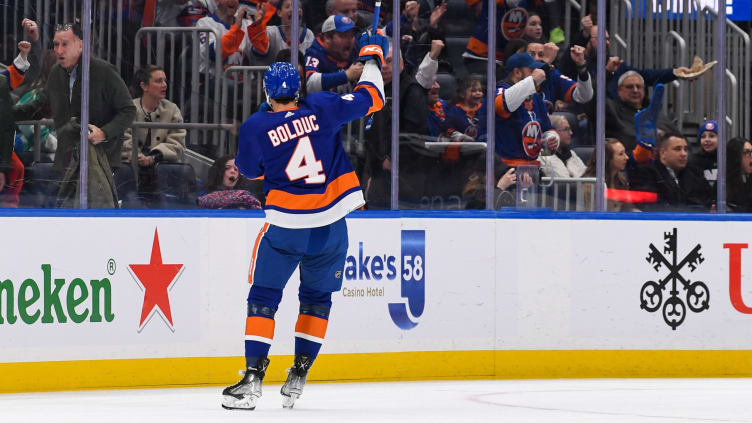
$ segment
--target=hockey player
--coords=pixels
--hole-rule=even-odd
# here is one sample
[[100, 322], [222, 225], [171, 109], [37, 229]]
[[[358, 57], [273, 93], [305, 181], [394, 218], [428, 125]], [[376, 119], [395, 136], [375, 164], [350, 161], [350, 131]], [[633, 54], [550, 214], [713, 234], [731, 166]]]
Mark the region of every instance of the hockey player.
[[346, 123], [382, 109], [385, 96], [380, 68], [388, 49], [387, 39], [382, 35], [365, 33], [360, 40], [362, 46], [358, 60], [366, 63], [361, 77], [352, 93], [340, 94], [329, 92], [310, 93], [299, 103], [300, 76], [290, 63], [276, 62], [264, 74], [264, 90], [273, 110], [254, 114], [240, 127], [238, 153], [235, 163], [245, 177], [254, 178], [264, 175], [266, 221], [254, 244], [249, 274], [250, 291], [248, 301], [245, 341], [246, 372], [241, 381], [223, 390], [222, 407], [229, 409], [254, 409], [262, 393], [261, 386], [269, 361], [267, 357], [274, 333], [274, 316], [282, 297], [283, 288], [295, 269], [300, 265], [299, 314], [295, 330], [295, 359], [281, 392], [284, 408], [291, 408], [302, 392], [308, 372], [314, 362], [325, 336], [331, 304], [331, 294], [341, 289], [343, 270], [348, 243], [345, 215], [365, 204], [358, 179], [342, 146], [340, 131]]

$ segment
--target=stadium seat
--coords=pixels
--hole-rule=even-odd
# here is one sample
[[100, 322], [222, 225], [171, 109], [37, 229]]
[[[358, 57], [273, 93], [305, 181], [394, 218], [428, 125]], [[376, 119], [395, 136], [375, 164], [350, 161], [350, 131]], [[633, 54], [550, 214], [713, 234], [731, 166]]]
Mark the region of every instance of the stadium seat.
[[114, 181], [119, 201], [121, 202], [121, 208], [142, 208], [143, 204], [139, 198], [137, 190], [137, 185], [133, 168], [128, 164], [124, 164], [114, 171]]
[[197, 188], [196, 178], [194, 169], [190, 164], [180, 163], [159, 163], [156, 168], [158, 186], [164, 200], [164, 204], [165, 208], [196, 208]]
[[463, 60], [462, 55], [465, 51], [469, 37], [445, 37], [446, 44], [445, 49], [447, 58], [453, 67], [455, 76], [458, 78], [466, 77], [467, 73]]
[[57, 171], [53, 169], [53, 163], [33, 163], [27, 170], [28, 176], [21, 195], [21, 206], [35, 208], [56, 208], [56, 199], [59, 188], [62, 175]]
[[440, 98], [448, 101], [452, 100], [455, 96], [457, 88], [457, 82], [455, 78], [452, 74], [444, 73], [437, 73], [437, 80], [440, 86], [439, 94]]
[[595, 151], [595, 146], [575, 146], [571, 149], [581, 158], [585, 165], [589, 163]]

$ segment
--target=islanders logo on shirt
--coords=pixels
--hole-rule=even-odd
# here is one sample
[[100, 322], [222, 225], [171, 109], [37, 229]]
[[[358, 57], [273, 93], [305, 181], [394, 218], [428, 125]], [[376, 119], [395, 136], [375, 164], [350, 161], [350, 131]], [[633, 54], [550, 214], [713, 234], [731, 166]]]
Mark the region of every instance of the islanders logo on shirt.
[[519, 7], [508, 10], [504, 15], [501, 21], [501, 34], [508, 40], [518, 38], [522, 36], [527, 22], [528, 16], [526, 9]]
[[540, 125], [537, 121], [528, 121], [523, 128], [521, 133], [522, 145], [526, 155], [532, 159], [537, 158], [541, 150], [541, 141], [542, 129]]

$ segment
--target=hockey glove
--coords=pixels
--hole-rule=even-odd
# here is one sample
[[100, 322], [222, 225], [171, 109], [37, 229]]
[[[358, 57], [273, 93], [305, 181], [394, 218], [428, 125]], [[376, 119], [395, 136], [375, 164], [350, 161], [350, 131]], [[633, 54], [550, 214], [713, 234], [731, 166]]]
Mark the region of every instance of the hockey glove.
[[359, 45], [362, 46], [359, 53], [358, 61], [366, 62], [371, 59], [375, 59], [380, 69], [382, 68], [385, 62], [385, 58], [388, 53], [389, 45], [387, 37], [377, 33], [371, 35], [370, 31], [362, 34], [359, 40]]

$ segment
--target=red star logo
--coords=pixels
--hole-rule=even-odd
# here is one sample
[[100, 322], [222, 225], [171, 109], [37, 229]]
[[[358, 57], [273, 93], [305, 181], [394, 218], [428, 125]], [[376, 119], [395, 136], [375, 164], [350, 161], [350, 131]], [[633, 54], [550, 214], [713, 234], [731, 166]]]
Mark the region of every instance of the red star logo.
[[163, 264], [157, 229], [155, 228], [150, 264], [132, 264], [128, 266], [134, 278], [144, 292], [144, 297], [138, 332], [140, 332], [154, 313], [159, 312], [172, 331], [174, 331], [168, 292], [174, 285], [184, 268], [184, 264]]

